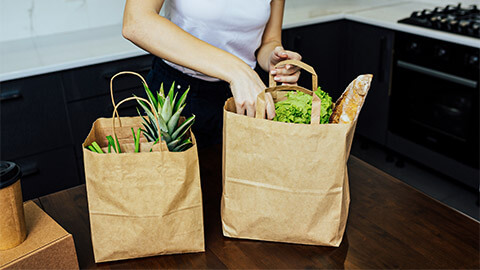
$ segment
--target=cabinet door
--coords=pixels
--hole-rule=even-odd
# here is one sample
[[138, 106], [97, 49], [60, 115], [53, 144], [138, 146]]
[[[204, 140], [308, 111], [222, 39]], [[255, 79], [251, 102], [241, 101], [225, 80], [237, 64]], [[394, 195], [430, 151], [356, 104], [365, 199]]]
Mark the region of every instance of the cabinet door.
[[[341, 66], [343, 55], [341, 51], [341, 45], [345, 30], [345, 20], [337, 21], [301, 27], [285, 30], [286, 39], [287, 41], [284, 45], [286, 49], [292, 50], [298, 52], [302, 57], [302, 61], [312, 66], [315, 70], [318, 76], [318, 85], [331, 96], [334, 101], [339, 97], [343, 90], [339, 87], [340, 77], [342, 73]], [[308, 89], [311, 89], [311, 77], [307, 72], [303, 71], [298, 84]]]
[[67, 145], [72, 143], [65, 106], [65, 101], [62, 88], [60, 76], [56, 74], [45, 75], [5, 82], [2, 82], [0, 86], [0, 106], [1, 134], [0, 138], [1, 152], [0, 150], [2, 160], [17, 158], [38, 153]]
[[[101, 117], [112, 118], [113, 108], [110, 95], [103, 95], [94, 98], [73, 102], [68, 104], [69, 111], [72, 123], [72, 131], [74, 138], [74, 142], [77, 148], [81, 145], [87, 136], [91, 128], [94, 121]], [[146, 97], [142, 86], [138, 86], [137, 88], [127, 90], [115, 93], [115, 99], [117, 103], [121, 100], [130, 97], [134, 94], [137, 96]], [[120, 116], [138, 116], [136, 109], [137, 103], [136, 101], [129, 101], [129, 102], [122, 104], [118, 111], [119, 111]]]
[[366, 137], [382, 145], [385, 145], [388, 119], [389, 99], [390, 79], [393, 49], [394, 32], [389, 30], [359, 23], [349, 22], [347, 34], [345, 68], [343, 75], [343, 89], [358, 75], [368, 73], [373, 74], [373, 79], [371, 87], [362, 110], [357, 124], [356, 133]]
[[[151, 65], [153, 57], [152, 55], [148, 55], [115, 61], [96, 65], [83, 67], [66, 71], [62, 73], [62, 76], [66, 93], [66, 98], [68, 102], [103, 95], [109, 93], [109, 86], [111, 77], [117, 73], [123, 71], [133, 71], [138, 73], [145, 77], [151, 68]], [[116, 78], [114, 84], [116, 92], [117, 91], [125, 90], [140, 85], [139, 79], [132, 80], [131, 77], [126, 75]]]
[[75, 159], [73, 148], [70, 146], [34, 155], [12, 160], [21, 167], [23, 175], [21, 178], [21, 182], [23, 197], [24, 200], [28, 200], [51, 193], [72, 187], [80, 184], [79, 179], [79, 174]]

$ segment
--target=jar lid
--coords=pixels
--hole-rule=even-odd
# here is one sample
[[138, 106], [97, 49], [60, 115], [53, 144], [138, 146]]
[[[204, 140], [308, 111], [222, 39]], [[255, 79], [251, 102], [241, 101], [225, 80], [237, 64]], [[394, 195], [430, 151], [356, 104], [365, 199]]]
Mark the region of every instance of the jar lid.
[[16, 164], [12, 162], [6, 161], [0, 161], [0, 188], [4, 188], [9, 186], [17, 181], [22, 175], [20, 167]]

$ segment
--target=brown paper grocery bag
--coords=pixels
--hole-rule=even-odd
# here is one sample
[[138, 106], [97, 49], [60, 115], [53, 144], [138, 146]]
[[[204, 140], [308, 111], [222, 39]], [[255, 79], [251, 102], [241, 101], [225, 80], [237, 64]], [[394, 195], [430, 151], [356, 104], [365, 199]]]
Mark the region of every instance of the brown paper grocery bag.
[[[133, 141], [130, 127], [136, 129], [141, 127], [141, 117], [120, 117], [122, 125], [113, 130], [112, 124], [113, 118], [100, 118], [95, 121], [92, 128], [83, 145], [87, 193], [92, 240], [95, 262], [101, 262], [166, 254], [196, 252], [204, 252], [203, 212], [197, 149], [194, 136], [190, 133], [194, 146], [182, 152], [170, 152], [165, 147], [151, 147], [152, 152], [99, 154], [84, 148], [95, 140], [101, 147], [107, 146], [106, 135], [117, 135], [122, 149], [127, 149], [125, 145]], [[142, 143], [142, 148], [148, 149], [148, 143]]]
[[[348, 182], [347, 161], [356, 123], [344, 124], [319, 124], [320, 114], [320, 99], [313, 94], [312, 107], [312, 123], [308, 125], [278, 122], [262, 119], [265, 106], [263, 92], [257, 102], [257, 112], [260, 118], [253, 118], [235, 113], [235, 104], [233, 98], [227, 100], [224, 110], [223, 181], [223, 190], [221, 206], [223, 233], [227, 237], [330, 246], [340, 246], [346, 225], [350, 200]], [[312, 94], [312, 92], [301, 87], [283, 86], [276, 87], [271, 77], [271, 87], [265, 91], [271, 92], [275, 102], [283, 98], [282, 90], [298, 90]], [[312, 73], [312, 86], [316, 89], [316, 75], [313, 68], [303, 63], [289, 61], [288, 63], [295, 64]]]

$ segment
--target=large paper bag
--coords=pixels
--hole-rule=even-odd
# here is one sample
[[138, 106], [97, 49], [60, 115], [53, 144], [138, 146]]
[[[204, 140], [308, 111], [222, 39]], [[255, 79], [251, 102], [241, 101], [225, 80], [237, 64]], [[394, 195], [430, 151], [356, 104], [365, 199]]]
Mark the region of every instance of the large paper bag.
[[[356, 121], [349, 124], [319, 124], [320, 116], [320, 100], [317, 95], [313, 95], [311, 124], [298, 124], [277, 122], [264, 119], [265, 103], [265, 93], [261, 93], [257, 102], [257, 118], [236, 114], [234, 98], [227, 100], [224, 110], [223, 181], [223, 189], [221, 211], [223, 234], [228, 237], [329, 246], [340, 246], [346, 225], [350, 200], [347, 167], [347, 161], [353, 137]], [[270, 86], [266, 91], [271, 93], [275, 102], [284, 99], [284, 90], [299, 90], [311, 95], [312, 91], [296, 86], [277, 86], [271, 77]], [[297, 65], [312, 73], [312, 84], [314, 91], [317, 86], [316, 72], [309, 66], [299, 61], [287, 62]]]
[[[142, 141], [139, 153], [134, 153], [131, 146], [133, 139], [131, 128], [138, 129], [141, 125], [141, 117], [120, 117], [122, 127], [112, 128], [112, 122], [116, 122], [111, 118], [100, 118], [95, 121], [92, 128], [83, 145], [87, 193], [92, 242], [95, 262], [101, 262], [166, 254], [194, 252], [204, 252], [203, 212], [197, 149], [193, 133], [189, 133], [194, 145], [184, 152], [169, 152], [164, 143], [163, 147]], [[85, 148], [95, 140], [104, 150], [107, 145], [106, 135], [117, 135], [122, 149], [127, 152], [103, 154], [93, 152]], [[122, 100], [115, 108], [115, 113]]]

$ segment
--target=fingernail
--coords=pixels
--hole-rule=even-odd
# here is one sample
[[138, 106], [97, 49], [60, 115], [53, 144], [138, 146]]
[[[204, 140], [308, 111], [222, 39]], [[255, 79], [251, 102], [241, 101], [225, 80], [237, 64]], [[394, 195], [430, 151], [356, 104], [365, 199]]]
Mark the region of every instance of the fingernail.
[[286, 67], [287, 70], [291, 68], [291, 65], [287, 64]]
[[274, 75], [278, 72], [276, 70], [272, 70], [271, 73], [273, 75]]
[[274, 80], [280, 80], [280, 77], [278, 76], [276, 76], [275, 75]]

